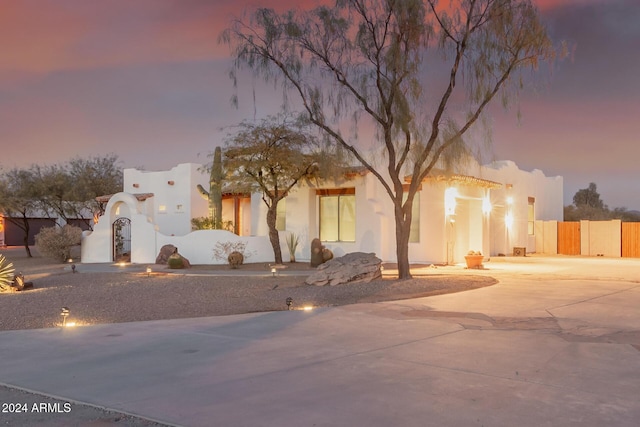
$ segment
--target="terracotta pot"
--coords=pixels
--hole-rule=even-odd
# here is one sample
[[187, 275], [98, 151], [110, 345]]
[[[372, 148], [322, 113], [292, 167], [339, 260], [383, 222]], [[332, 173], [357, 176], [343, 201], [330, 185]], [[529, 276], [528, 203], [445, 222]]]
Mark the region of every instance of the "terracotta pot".
[[482, 266], [482, 262], [484, 257], [483, 255], [468, 255], [464, 257], [467, 265], [467, 268], [479, 268]]

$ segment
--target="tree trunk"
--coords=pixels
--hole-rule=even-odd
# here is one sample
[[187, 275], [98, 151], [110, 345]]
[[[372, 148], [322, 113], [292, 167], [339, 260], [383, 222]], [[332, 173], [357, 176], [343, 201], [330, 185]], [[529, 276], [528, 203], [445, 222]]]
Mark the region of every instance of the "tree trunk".
[[269, 239], [271, 243], [274, 253], [275, 261], [278, 264], [282, 264], [282, 256], [280, 244], [279, 239], [279, 235], [278, 231], [276, 227], [277, 211], [277, 203], [272, 202], [271, 206], [268, 207], [267, 216], [267, 223], [269, 230]]
[[410, 271], [409, 254], [408, 248], [410, 232], [411, 218], [411, 214], [410, 211], [406, 218], [405, 218], [402, 211], [402, 206], [395, 206], [396, 243], [396, 251], [399, 279], [403, 280], [412, 278]]
[[20, 227], [24, 230], [24, 234], [23, 241], [27, 256], [31, 259], [32, 256], [29, 245], [29, 235], [30, 227], [28, 219], [25, 217], [23, 217], [23, 227]]

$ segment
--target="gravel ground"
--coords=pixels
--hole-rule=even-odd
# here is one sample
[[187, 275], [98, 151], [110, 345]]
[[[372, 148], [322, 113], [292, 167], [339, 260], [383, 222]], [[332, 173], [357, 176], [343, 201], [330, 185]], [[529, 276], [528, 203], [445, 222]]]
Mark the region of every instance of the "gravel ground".
[[462, 291], [495, 284], [495, 280], [489, 277], [471, 276], [434, 275], [402, 281], [387, 278], [367, 283], [318, 287], [304, 284], [305, 276], [225, 276], [191, 275], [157, 272], [148, 277], [146, 273], [75, 273], [58, 269], [55, 274], [35, 278], [25, 273], [26, 279], [34, 282], [34, 289], [0, 294], [0, 330], [30, 329], [56, 327], [61, 322], [60, 307], [70, 307], [70, 319], [81, 325], [213, 316], [268, 311], [287, 310], [286, 299], [291, 296], [295, 306], [331, 306], [402, 299]]
[[[68, 270], [68, 266], [53, 263], [34, 252], [34, 258], [27, 258], [23, 248], [11, 248], [0, 250], [28, 280], [34, 282], [34, 289], [21, 292], [0, 293], [0, 330], [46, 328], [60, 326], [60, 307], [69, 307], [71, 312], [69, 320], [82, 324], [94, 324], [214, 316], [266, 311], [287, 310], [286, 299], [292, 297], [295, 305], [332, 306], [413, 298], [468, 290], [496, 284], [496, 280], [490, 277], [469, 275], [431, 275], [404, 281], [386, 278], [368, 283], [328, 287], [317, 287], [304, 284], [305, 277], [313, 271], [307, 264], [298, 264], [288, 269], [300, 271], [300, 276], [271, 276], [266, 265], [245, 265], [241, 269], [254, 272], [265, 271], [264, 276], [214, 275], [217, 270], [228, 272], [228, 267], [196, 266], [185, 274], [169, 272], [157, 269], [148, 277], [146, 273], [121, 272], [107, 273], [82, 272], [81, 263], [76, 274]], [[28, 414], [0, 413], [0, 425], [31, 426], [103, 426], [114, 425], [128, 427], [161, 426], [153, 422], [77, 403], [70, 403], [0, 385], [0, 403], [27, 402], [30, 409], [33, 403], [57, 403], [61, 409], [66, 404], [72, 405], [70, 413], [40, 414], [32, 411]]]

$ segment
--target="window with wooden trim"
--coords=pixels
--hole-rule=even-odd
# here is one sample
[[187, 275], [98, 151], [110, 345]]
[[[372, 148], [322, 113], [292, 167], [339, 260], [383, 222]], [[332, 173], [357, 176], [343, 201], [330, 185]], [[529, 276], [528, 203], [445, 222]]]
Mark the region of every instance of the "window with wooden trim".
[[533, 197], [529, 197], [528, 200], [528, 214], [527, 212], [528, 220], [527, 224], [528, 226], [528, 235], [534, 235], [535, 233], [535, 198]]
[[286, 198], [282, 198], [278, 203], [276, 209], [276, 229], [279, 231], [286, 231]]
[[[410, 229], [409, 243], [420, 243], [420, 192], [417, 192], [414, 197], [412, 207], [412, 218], [411, 222]], [[403, 203], [406, 202], [407, 196], [406, 191], [403, 195]]]
[[320, 241], [337, 242], [355, 242], [355, 224], [356, 220], [355, 209], [355, 188], [343, 189], [317, 190], [316, 193], [319, 197], [319, 209]]

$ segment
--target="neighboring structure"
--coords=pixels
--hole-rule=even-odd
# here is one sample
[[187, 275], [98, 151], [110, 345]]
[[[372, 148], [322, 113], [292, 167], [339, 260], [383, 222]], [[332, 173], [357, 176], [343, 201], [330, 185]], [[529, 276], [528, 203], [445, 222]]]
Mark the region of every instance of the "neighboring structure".
[[[513, 162], [507, 161], [484, 166], [469, 166], [464, 174], [435, 173], [423, 182], [416, 197], [410, 243], [410, 261], [414, 263], [460, 263], [469, 250], [481, 251], [486, 257], [513, 253], [514, 249], [536, 252], [536, 221], [563, 220], [563, 182], [561, 177], [546, 177], [539, 169], [532, 172], [521, 171]], [[239, 235], [220, 230], [204, 230], [191, 232], [191, 218], [207, 216], [208, 204], [198, 193], [197, 184], [208, 185], [208, 175], [197, 164], [181, 164], [169, 171], [149, 172], [127, 169], [124, 173], [124, 191], [110, 197], [104, 215], [94, 227], [94, 231], [84, 233], [81, 262], [108, 262], [127, 260], [136, 263], [153, 263], [163, 244], [174, 244], [193, 264], [215, 264], [225, 262], [211, 258], [216, 242], [246, 241], [250, 256], [249, 262], [273, 262], [273, 253], [267, 237], [266, 208], [259, 194], [253, 194], [250, 198], [226, 193], [223, 205], [223, 221], [232, 222]], [[301, 239], [295, 258], [302, 261], [310, 260], [310, 241], [317, 236], [337, 256], [356, 251], [374, 252], [385, 261], [395, 261], [395, 227], [392, 204], [383, 188], [373, 175], [361, 168], [339, 181], [297, 186], [279, 205], [278, 220], [284, 259], [288, 259], [288, 251], [284, 240], [287, 233], [294, 233]]]
[[[32, 247], [35, 243], [35, 237], [43, 227], [52, 227], [58, 225], [70, 224], [79, 227], [84, 230], [89, 229], [92, 224], [91, 219], [76, 218], [65, 221], [61, 218], [56, 217], [55, 215], [47, 216], [39, 211], [35, 211], [26, 219], [29, 223], [29, 232], [27, 238], [27, 244]], [[11, 217], [5, 216], [0, 212], [0, 246], [24, 246], [25, 231], [20, 227], [23, 223], [24, 219], [20, 217]], [[88, 212], [86, 218], [92, 218]]]

